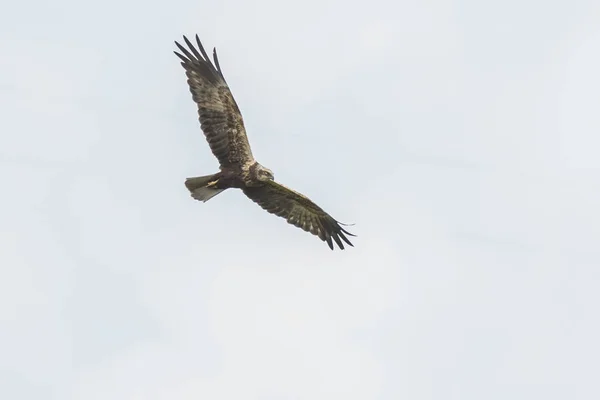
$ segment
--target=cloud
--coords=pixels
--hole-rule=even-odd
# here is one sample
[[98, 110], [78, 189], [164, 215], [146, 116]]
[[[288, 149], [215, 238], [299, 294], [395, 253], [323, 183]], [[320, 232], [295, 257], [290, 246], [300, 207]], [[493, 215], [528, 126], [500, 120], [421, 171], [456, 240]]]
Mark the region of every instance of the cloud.
[[[80, 5], [60, 2], [24, 19], [2, 17], [0, 100], [6, 115], [0, 123], [0, 176], [2, 195], [0, 214], [0, 383], [0, 397], [100, 399], [242, 398], [261, 399], [380, 398], [385, 399], [582, 398], [594, 395], [599, 324], [593, 305], [597, 304], [598, 189], [593, 88], [596, 84], [597, 6], [592, 2], [567, 9], [562, 5], [517, 4], [479, 5], [438, 1], [358, 4], [336, 1], [286, 4], [270, 1], [243, 3], [230, 0], [207, 5], [195, 2]], [[213, 172], [218, 168], [201, 134], [183, 73], [172, 52], [172, 40], [198, 32], [208, 48], [217, 47], [225, 74], [243, 111], [254, 153], [284, 183], [310, 196], [340, 221], [354, 223], [354, 249], [332, 252], [315, 238], [260, 209], [238, 192], [230, 191], [203, 205], [192, 200], [182, 184], [185, 177]], [[29, 10], [15, 2], [13, 14], [26, 15]]]

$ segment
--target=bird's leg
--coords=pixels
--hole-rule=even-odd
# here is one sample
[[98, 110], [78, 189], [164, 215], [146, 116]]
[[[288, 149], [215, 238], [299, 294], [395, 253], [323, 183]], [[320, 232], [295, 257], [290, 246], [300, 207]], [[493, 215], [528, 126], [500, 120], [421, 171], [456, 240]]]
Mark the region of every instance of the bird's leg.
[[206, 187], [209, 188], [216, 186], [217, 182], [218, 184], [218, 179], [213, 181], [212, 181], [207, 184]]

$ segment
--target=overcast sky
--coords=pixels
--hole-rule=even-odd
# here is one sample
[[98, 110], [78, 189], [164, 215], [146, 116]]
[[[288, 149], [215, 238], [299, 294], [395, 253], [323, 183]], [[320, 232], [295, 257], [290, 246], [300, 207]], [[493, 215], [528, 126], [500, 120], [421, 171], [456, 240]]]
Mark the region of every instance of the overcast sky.
[[[472, 0], [348, 1], [114, 1], [6, 2], [0, 15], [0, 398], [14, 400], [356, 399], [467, 400], [600, 399], [600, 290], [600, 3], [596, 1]], [[261, 210], [238, 191], [230, 190], [204, 204], [193, 200], [183, 185], [185, 177], [215, 173], [219, 168], [203, 137], [173, 41], [198, 33], [207, 48], [217, 47], [223, 72], [242, 110], [255, 158], [274, 171], [277, 180], [307, 195], [341, 221], [354, 224], [355, 248], [333, 252], [316, 238]]]

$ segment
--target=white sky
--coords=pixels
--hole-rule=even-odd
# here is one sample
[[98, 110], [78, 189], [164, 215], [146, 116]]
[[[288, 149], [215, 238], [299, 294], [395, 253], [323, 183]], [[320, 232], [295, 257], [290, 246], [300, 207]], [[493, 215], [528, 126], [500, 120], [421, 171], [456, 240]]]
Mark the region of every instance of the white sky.
[[[14, 400], [295, 399], [473, 399], [599, 399], [600, 275], [600, 2], [596, 1], [343, 1], [98, 1], [8, 2], [0, 15], [0, 206], [0, 398]], [[217, 164], [202, 136], [173, 40], [198, 33], [208, 49], [217, 46], [223, 71], [242, 110], [255, 156], [283, 183], [305, 193], [341, 221], [355, 223], [355, 248], [333, 252], [317, 239], [266, 213], [237, 191], [229, 191], [205, 204], [193, 201], [182, 183], [186, 177], [217, 172]]]

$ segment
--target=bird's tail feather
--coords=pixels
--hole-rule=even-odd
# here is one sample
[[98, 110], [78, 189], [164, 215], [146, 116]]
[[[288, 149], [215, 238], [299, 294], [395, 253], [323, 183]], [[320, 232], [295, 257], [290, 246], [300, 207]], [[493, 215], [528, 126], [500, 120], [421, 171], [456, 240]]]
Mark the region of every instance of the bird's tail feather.
[[194, 199], [205, 202], [220, 193], [226, 189], [220, 189], [210, 186], [209, 184], [218, 180], [220, 176], [220, 172], [216, 174], [198, 177], [188, 178], [186, 179], [185, 184]]

